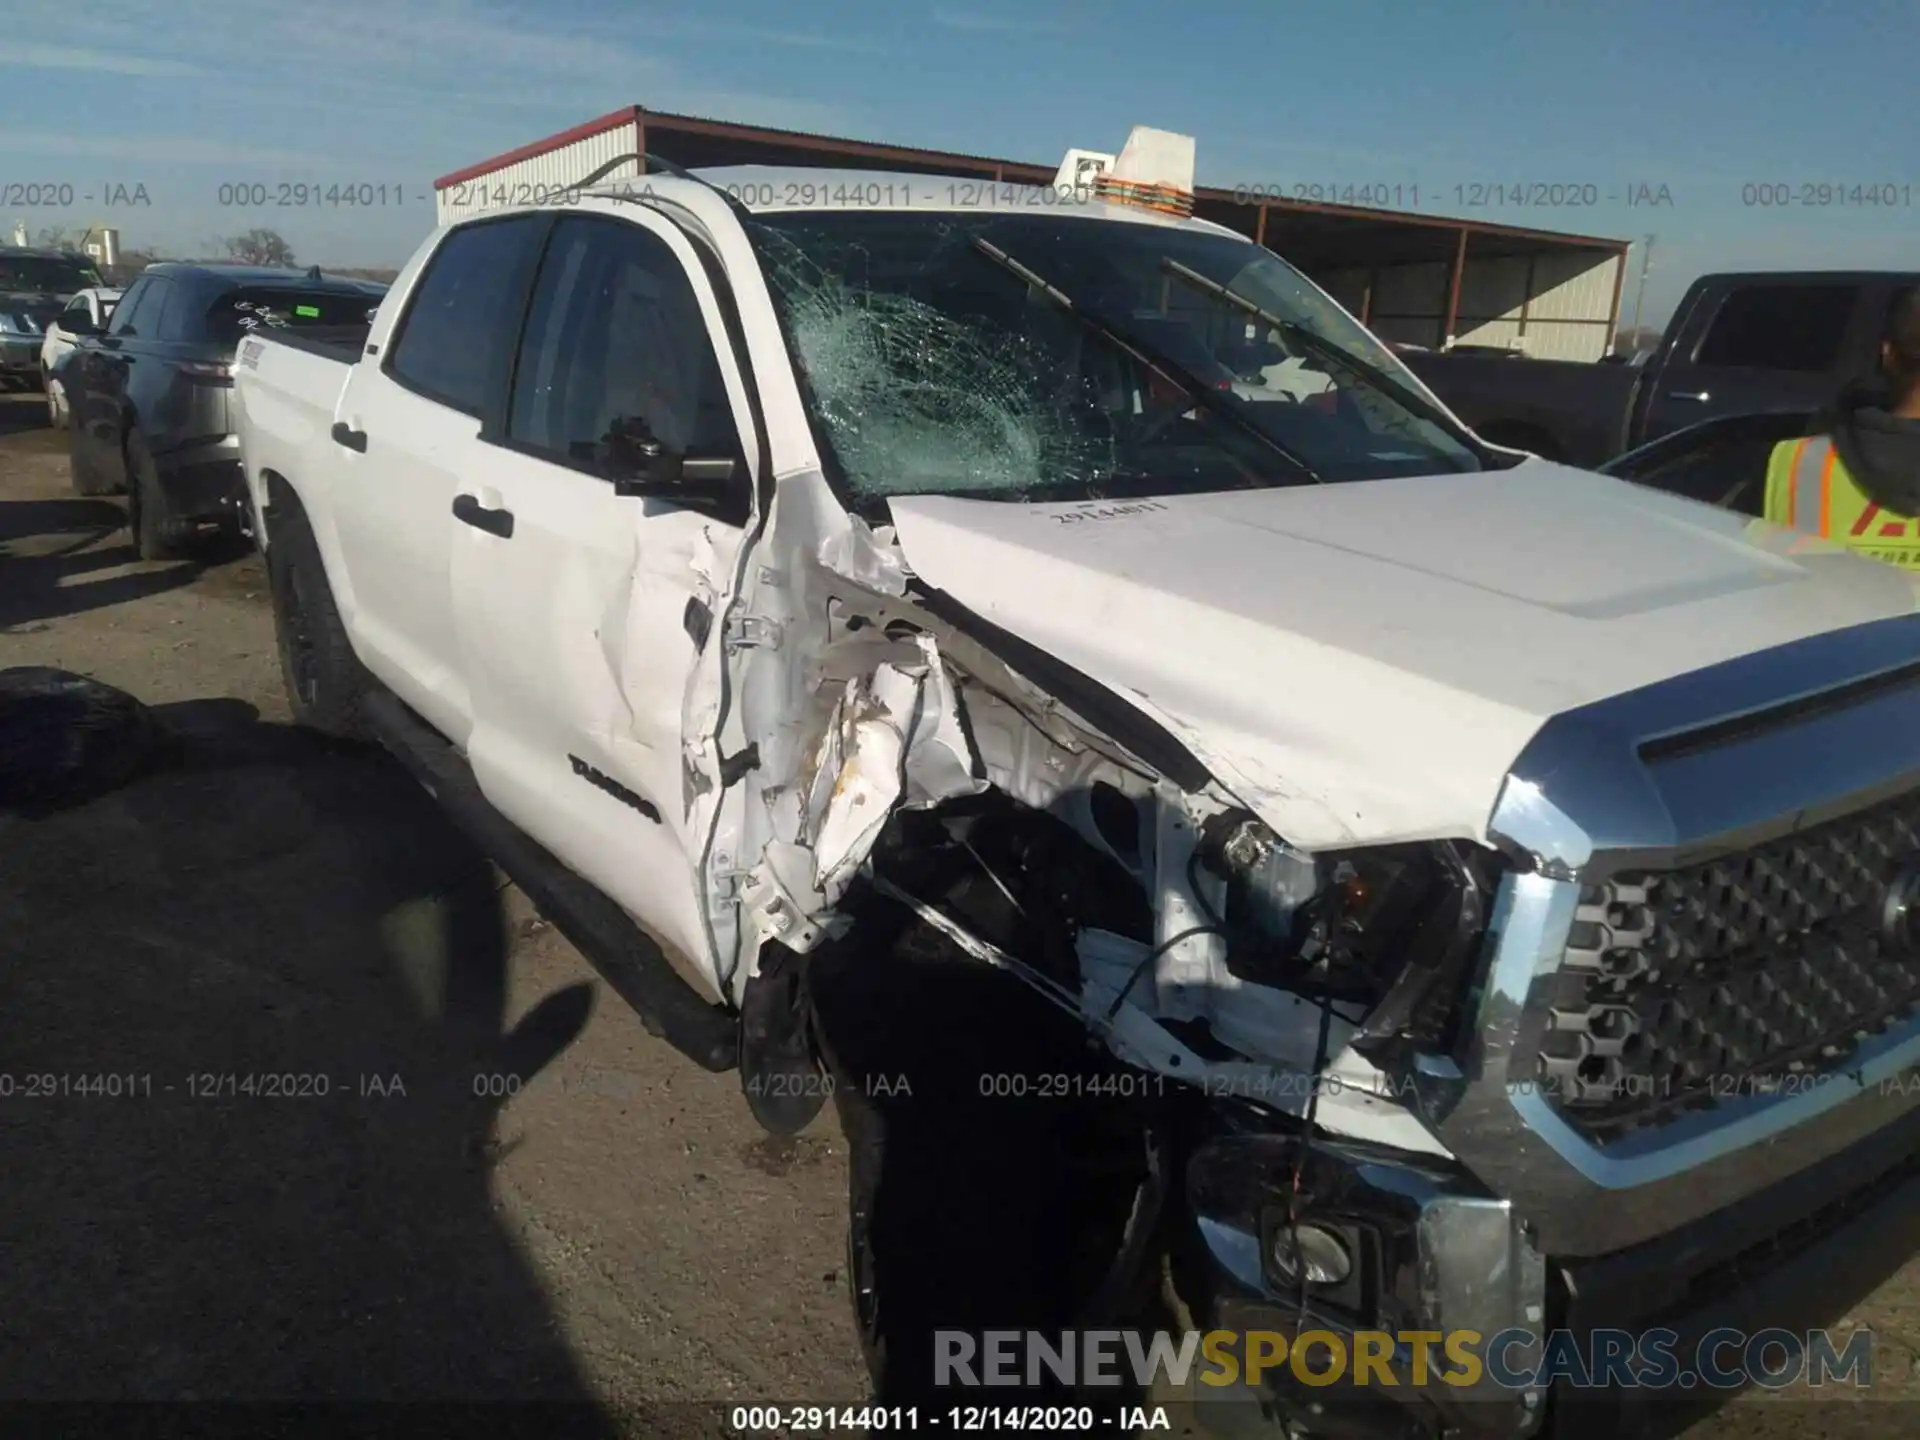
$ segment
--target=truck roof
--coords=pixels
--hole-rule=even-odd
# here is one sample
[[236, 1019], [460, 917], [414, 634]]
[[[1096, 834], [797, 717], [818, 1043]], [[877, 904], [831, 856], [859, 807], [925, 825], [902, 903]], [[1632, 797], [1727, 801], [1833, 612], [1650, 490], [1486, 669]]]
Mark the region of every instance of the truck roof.
[[1799, 270], [1715, 272], [1701, 275], [1693, 284], [1720, 283], [1786, 283], [1810, 281], [1829, 281], [1843, 283], [1911, 283], [1920, 278], [1920, 270], [1797, 269]]
[[143, 272], [176, 279], [213, 280], [229, 284], [271, 285], [278, 288], [323, 290], [341, 292], [364, 291], [367, 283], [346, 276], [324, 276], [314, 278], [309, 269], [255, 266], [236, 263], [155, 262]]
[[[1175, 216], [1135, 205], [1064, 194], [1048, 185], [1014, 181], [994, 182], [975, 176], [951, 176], [858, 169], [741, 165], [697, 169], [688, 173], [733, 195], [753, 214], [863, 210], [977, 212], [1039, 215], [1064, 213], [1083, 218], [1158, 225], [1246, 239], [1239, 232], [1203, 219]], [[662, 194], [690, 182], [658, 173], [597, 182], [580, 193], [616, 197], [649, 185]]]

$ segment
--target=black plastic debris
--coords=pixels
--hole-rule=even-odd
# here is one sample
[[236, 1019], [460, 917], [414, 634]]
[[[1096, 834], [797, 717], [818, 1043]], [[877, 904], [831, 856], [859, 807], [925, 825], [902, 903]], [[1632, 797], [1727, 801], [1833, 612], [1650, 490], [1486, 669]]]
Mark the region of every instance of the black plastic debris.
[[145, 704], [122, 690], [78, 674], [49, 667], [19, 667], [0, 670], [0, 809], [34, 812], [73, 806], [126, 784], [159, 764], [170, 749], [169, 733]]

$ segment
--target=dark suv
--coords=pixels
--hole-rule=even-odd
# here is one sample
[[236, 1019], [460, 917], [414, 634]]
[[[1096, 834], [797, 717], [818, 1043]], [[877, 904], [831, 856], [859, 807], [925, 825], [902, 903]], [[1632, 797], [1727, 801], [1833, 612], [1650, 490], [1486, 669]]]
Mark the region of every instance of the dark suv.
[[53, 250], [0, 246], [0, 380], [9, 389], [17, 382], [38, 385], [45, 327], [63, 311], [67, 298], [81, 290], [103, 284], [98, 272], [85, 256]]
[[364, 282], [301, 271], [240, 266], [163, 263], [150, 266], [129, 286], [104, 331], [85, 330], [61, 369], [72, 412], [72, 476], [77, 493], [92, 495], [126, 491], [131, 533], [142, 558], [163, 558], [210, 524], [233, 528], [241, 518], [245, 493], [238, 449], [228, 412], [234, 353], [242, 336], [261, 326], [297, 331], [309, 327], [364, 326], [384, 290]]

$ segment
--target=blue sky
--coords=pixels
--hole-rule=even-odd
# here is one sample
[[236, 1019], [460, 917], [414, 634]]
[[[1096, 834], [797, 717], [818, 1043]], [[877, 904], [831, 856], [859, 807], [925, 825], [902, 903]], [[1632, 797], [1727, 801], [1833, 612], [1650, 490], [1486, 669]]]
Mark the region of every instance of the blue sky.
[[[718, 0], [678, 7], [604, 0], [5, 0], [0, 49], [0, 223], [40, 226], [118, 223], [128, 243], [184, 252], [260, 224], [280, 229], [304, 262], [397, 266], [431, 225], [433, 177], [625, 105], [1050, 162], [1071, 145], [1115, 149], [1136, 122], [1195, 134], [1202, 184], [1420, 187], [1422, 210], [1625, 238], [1658, 235], [1644, 318], [1663, 321], [1689, 278], [1710, 268], [1920, 265], [1920, 135], [1911, 119], [1920, 9], [1912, 0], [1753, 4], [1724, 0], [1237, 1], [1201, 6], [1082, 0]], [[222, 183], [387, 183], [406, 200], [370, 210], [222, 208]], [[1581, 208], [1461, 207], [1455, 185], [1592, 185], [1600, 203]], [[1761, 207], [1747, 185], [1898, 186], [1893, 204]], [[74, 186], [72, 209], [25, 206], [14, 186]], [[144, 186], [149, 204], [118, 208], [100, 203], [113, 185]], [[1628, 192], [1666, 186], [1671, 204], [1628, 207]]]

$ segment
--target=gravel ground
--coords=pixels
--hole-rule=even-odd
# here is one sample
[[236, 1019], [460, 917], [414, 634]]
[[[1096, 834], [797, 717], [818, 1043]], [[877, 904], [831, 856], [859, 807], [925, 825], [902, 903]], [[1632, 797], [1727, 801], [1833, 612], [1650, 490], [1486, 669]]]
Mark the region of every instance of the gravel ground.
[[[247, 554], [204, 565], [134, 562], [114, 502], [74, 498], [62, 437], [43, 429], [37, 397], [0, 397], [0, 665], [51, 664], [98, 676], [157, 706], [189, 737], [187, 762], [72, 812], [0, 827], [0, 1087], [0, 1343], [0, 1399], [549, 1399], [573, 1403], [569, 1430], [642, 1435], [727, 1434], [716, 1403], [859, 1402], [866, 1393], [845, 1276], [846, 1145], [830, 1111], [795, 1141], [768, 1140], [749, 1119], [733, 1076], [707, 1076], [654, 1038], [409, 782], [376, 758], [324, 748], [287, 725], [260, 562]], [[1920, 1410], [1764, 1397], [1744, 1399], [1692, 1433], [1699, 1437], [1920, 1433]], [[1911, 1263], [1849, 1318], [1877, 1332], [1876, 1392], [1920, 1401], [1910, 1359], [1920, 1348], [1920, 1263]], [[227, 1076], [279, 1076], [288, 1096], [227, 1094]], [[506, 1071], [534, 1077], [510, 1097], [485, 1094]], [[77, 1078], [106, 1076], [122, 1094], [72, 1093]]]

